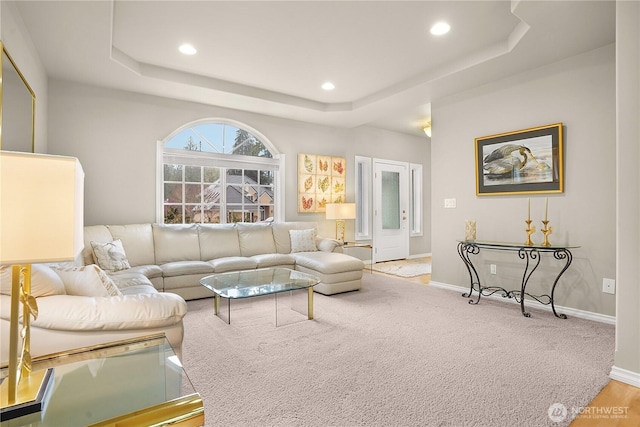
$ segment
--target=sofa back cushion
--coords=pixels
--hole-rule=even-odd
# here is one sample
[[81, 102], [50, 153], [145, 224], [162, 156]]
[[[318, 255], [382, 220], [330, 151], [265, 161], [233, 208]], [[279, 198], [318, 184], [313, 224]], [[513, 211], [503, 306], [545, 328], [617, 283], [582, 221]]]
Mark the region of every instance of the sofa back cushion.
[[237, 256], [241, 255], [238, 233], [237, 227], [233, 224], [208, 224], [198, 226], [200, 249], [200, 259], [204, 261], [208, 261], [225, 257]]
[[287, 254], [291, 252], [291, 239], [289, 231], [292, 230], [299, 230], [314, 229], [317, 236], [317, 224], [314, 222], [284, 222], [280, 223], [273, 223], [272, 226], [274, 239], [277, 251], [277, 253]]
[[240, 250], [242, 256], [250, 256], [273, 253], [276, 253], [276, 247], [272, 230], [271, 224], [265, 223], [237, 223], [236, 225], [238, 230]]
[[[108, 228], [112, 236], [112, 240], [121, 240], [128, 261], [131, 267], [155, 264], [154, 245], [154, 238], [151, 224], [145, 224], [117, 225], [109, 225]], [[101, 243], [108, 243], [106, 242], [98, 242]]]
[[200, 250], [198, 234], [198, 230], [196, 225], [170, 225], [152, 224], [155, 249], [155, 259], [157, 264], [160, 265], [170, 262], [183, 261], [193, 261], [200, 260]]

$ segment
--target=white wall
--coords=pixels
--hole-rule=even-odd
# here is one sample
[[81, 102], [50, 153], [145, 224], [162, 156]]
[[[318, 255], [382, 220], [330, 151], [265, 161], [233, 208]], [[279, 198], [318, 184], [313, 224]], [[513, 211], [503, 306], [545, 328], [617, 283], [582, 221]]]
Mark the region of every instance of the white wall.
[[[49, 82], [49, 153], [79, 157], [85, 171], [85, 224], [117, 224], [155, 221], [156, 185], [156, 143], [186, 123], [206, 118], [224, 118], [240, 121], [266, 136], [279, 152], [286, 154], [286, 221], [309, 220], [318, 222], [324, 235], [334, 235], [334, 223], [325, 221], [323, 214], [298, 214], [296, 205], [297, 185], [297, 152], [316, 153], [347, 158], [347, 201], [354, 201], [354, 155], [364, 155], [424, 164], [424, 186], [428, 198], [430, 157], [429, 146], [425, 139], [371, 128], [348, 129], [334, 128], [192, 103], [101, 88], [56, 80]], [[424, 236], [411, 238], [411, 254], [430, 253], [430, 231], [427, 222]], [[353, 238], [353, 223], [347, 225], [347, 238]]]
[[[528, 195], [479, 196], [475, 194], [474, 138], [559, 122], [565, 125], [565, 190], [563, 194], [549, 195], [549, 220], [554, 229], [549, 239], [552, 243], [577, 245], [572, 266], [564, 275], [556, 290], [556, 304], [608, 315], [615, 315], [615, 296], [601, 293], [603, 277], [615, 279], [616, 246], [615, 241], [615, 49], [612, 45], [433, 103], [432, 178], [433, 281], [468, 287], [469, 276], [456, 251], [456, 239], [464, 237], [464, 219], [476, 219], [478, 240], [524, 242]], [[520, 284], [524, 265], [515, 253], [500, 253], [485, 251], [479, 263], [485, 284], [492, 283], [512, 289]], [[542, 266], [531, 279], [529, 290], [536, 294], [548, 293], [548, 282], [554, 278], [559, 264], [546, 256]], [[539, 231], [544, 213], [544, 195], [531, 196], [531, 215]], [[443, 209], [444, 198], [457, 198], [457, 209]], [[488, 275], [488, 269], [490, 263], [497, 264], [498, 275]], [[538, 232], [532, 236], [539, 244], [544, 237]]]

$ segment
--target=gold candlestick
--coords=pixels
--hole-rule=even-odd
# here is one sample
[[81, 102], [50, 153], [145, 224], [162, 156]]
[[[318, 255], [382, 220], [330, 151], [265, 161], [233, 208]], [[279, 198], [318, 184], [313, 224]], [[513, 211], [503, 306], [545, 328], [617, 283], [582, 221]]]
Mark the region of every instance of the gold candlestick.
[[548, 220], [544, 220], [542, 221], [543, 225], [543, 229], [541, 230], [544, 235], [544, 240], [542, 244], [542, 246], [551, 246], [551, 245], [548, 239], [548, 235], [553, 233], [553, 227], [549, 226], [548, 225], [549, 221]]
[[526, 246], [531, 246], [533, 245], [533, 241], [531, 239], [531, 234], [533, 234], [536, 230], [536, 229], [535, 225], [531, 226], [532, 220], [528, 219], [524, 221], [527, 225], [525, 231], [527, 234], [527, 240], [525, 243]]

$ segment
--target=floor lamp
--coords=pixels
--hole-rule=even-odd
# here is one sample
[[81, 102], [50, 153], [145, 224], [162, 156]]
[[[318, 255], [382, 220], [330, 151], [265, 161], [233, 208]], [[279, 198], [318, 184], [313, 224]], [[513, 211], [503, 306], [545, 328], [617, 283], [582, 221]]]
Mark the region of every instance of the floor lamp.
[[344, 243], [345, 237], [346, 219], [356, 219], [356, 207], [355, 203], [337, 203], [333, 204], [326, 204], [326, 220], [336, 220], [336, 239]]
[[[43, 410], [46, 399], [46, 391], [53, 377], [52, 369], [32, 372], [30, 349], [30, 321], [37, 318], [38, 310], [36, 299], [31, 295], [31, 263], [73, 261], [83, 246], [83, 207], [84, 173], [78, 160], [70, 157], [4, 151], [0, 151], [0, 265], [12, 265], [11, 301], [8, 374], [0, 386], [0, 399], [1, 417], [3, 421]], [[22, 306], [22, 327], [20, 323], [20, 306]]]

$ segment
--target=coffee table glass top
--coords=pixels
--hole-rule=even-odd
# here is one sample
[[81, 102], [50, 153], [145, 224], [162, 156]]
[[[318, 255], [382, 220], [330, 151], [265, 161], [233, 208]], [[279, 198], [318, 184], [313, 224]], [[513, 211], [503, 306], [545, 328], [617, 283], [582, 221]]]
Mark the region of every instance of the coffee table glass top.
[[237, 299], [277, 293], [308, 288], [312, 287], [319, 283], [319, 279], [309, 274], [285, 268], [262, 268], [264, 269], [248, 270], [216, 274], [202, 278], [200, 283], [221, 297], [231, 299]]

